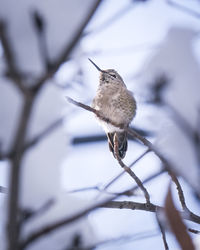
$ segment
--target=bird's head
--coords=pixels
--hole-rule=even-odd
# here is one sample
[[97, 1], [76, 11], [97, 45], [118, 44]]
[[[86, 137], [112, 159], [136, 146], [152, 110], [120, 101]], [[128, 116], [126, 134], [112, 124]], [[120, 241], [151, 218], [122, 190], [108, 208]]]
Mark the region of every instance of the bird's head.
[[96, 68], [100, 73], [100, 84], [105, 84], [105, 83], [109, 84], [110, 83], [117, 84], [117, 83], [125, 85], [123, 80], [121, 76], [113, 69], [111, 69], [103, 70], [96, 65], [90, 58], [89, 60]]

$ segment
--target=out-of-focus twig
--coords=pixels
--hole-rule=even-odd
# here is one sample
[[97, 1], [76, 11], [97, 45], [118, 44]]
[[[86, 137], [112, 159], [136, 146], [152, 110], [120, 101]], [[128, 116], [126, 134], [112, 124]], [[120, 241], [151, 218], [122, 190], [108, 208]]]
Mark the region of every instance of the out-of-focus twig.
[[38, 43], [42, 60], [43, 60], [45, 67], [46, 65], [46, 70], [49, 70], [51, 66], [50, 60], [47, 48], [46, 35], [46, 24], [43, 16], [35, 10], [32, 14], [34, 26], [35, 26], [38, 38]]
[[6, 23], [2, 20], [0, 20], [0, 38], [2, 45], [6, 62], [7, 64], [7, 70], [6, 74], [12, 79], [14, 83], [22, 93], [25, 93], [27, 91], [25, 87], [20, 74], [17, 68], [16, 63], [16, 62], [13, 51], [6, 29]]
[[8, 215], [8, 233], [9, 245], [8, 249], [10, 250], [17, 249], [19, 236], [20, 231], [18, 218], [19, 208], [19, 191], [20, 187], [19, 187], [21, 172], [21, 164], [23, 156], [23, 148], [26, 136], [27, 129], [28, 127], [28, 123], [31, 113], [33, 106], [33, 96], [26, 96], [25, 99], [23, 107], [21, 113], [17, 130], [16, 135], [13, 141], [12, 151], [15, 150], [16, 152], [12, 159], [11, 160], [11, 174], [9, 186], [9, 192]]
[[42, 214], [46, 213], [55, 203], [55, 201], [52, 197], [52, 199], [47, 200], [40, 208], [34, 211], [32, 210], [22, 210], [21, 213], [21, 223], [24, 223], [28, 221], [29, 220], [41, 215]]
[[191, 229], [193, 228], [188, 228], [188, 231], [192, 233], [197, 234], [198, 234], [199, 236], [200, 232], [199, 230]]
[[[62, 124], [65, 118], [65, 116], [62, 116], [56, 120], [50, 124], [50, 125], [29, 141], [24, 144], [23, 147], [23, 152], [24, 152], [32, 147], [36, 145], [42, 140], [46, 137], [56, 129], [60, 127]], [[16, 150], [15, 149], [10, 152], [3, 154], [0, 155], [0, 159], [11, 159], [16, 154]]]
[[83, 31], [86, 26], [97, 8], [102, 1], [103, 0], [97, 0], [91, 9], [91, 10], [87, 17], [79, 28], [74, 35], [71, 40], [66, 46], [63, 50], [62, 52], [55, 61], [51, 63], [51, 67], [48, 70], [37, 82], [32, 88], [33, 91], [36, 92], [40, 89], [47, 80], [53, 76], [61, 65], [63, 63], [67, 60], [71, 52], [77, 44], [83, 33]]
[[7, 194], [8, 193], [8, 189], [6, 187], [0, 186], [0, 193], [2, 193]]
[[[102, 188], [101, 186], [97, 186], [85, 187], [77, 189], [67, 191], [70, 193], [81, 192], [87, 191], [94, 190], [104, 193], [114, 195], [126, 196], [130, 196], [134, 195], [134, 192], [139, 188], [138, 185], [135, 186], [127, 190], [120, 192], [116, 193], [112, 192], [108, 192], [106, 187], [106, 190], [105, 188], [110, 182]], [[143, 184], [148, 183], [150, 181], [151, 181], [159, 176], [164, 173], [166, 172], [164, 171], [166, 170], [162, 169], [161, 170], [151, 175], [142, 181]], [[125, 173], [124, 170], [123, 173]], [[112, 183], [114, 183], [113, 181]]]
[[178, 9], [178, 10], [190, 15], [191, 16], [196, 18], [200, 18], [200, 13], [199, 13], [194, 10], [190, 9], [183, 5], [182, 5], [170, 0], [166, 0], [166, 3], [171, 6], [177, 9]]
[[[131, 235], [125, 235], [118, 237], [105, 240], [101, 241], [85, 247], [83, 246], [72, 248], [66, 248], [62, 250], [92, 250], [100, 247], [106, 245], [112, 245], [112, 246], [117, 244], [117, 246], [122, 245], [123, 245], [123, 243], [127, 244], [127, 242], [134, 241], [134, 242], [140, 240], [145, 240], [145, 239], [154, 237], [158, 236], [159, 232], [155, 229], [155, 230], [153, 229], [149, 231], [145, 231], [135, 234]], [[122, 247], [123, 249], [123, 246]]]
[[103, 30], [104, 30], [114, 23], [114, 22], [119, 21], [120, 17], [121, 18], [131, 10], [134, 6], [134, 4], [132, 3], [128, 3], [128, 4], [124, 6], [113, 15], [110, 17], [105, 21], [103, 23], [96, 27], [92, 30], [87, 31], [83, 33], [83, 36], [87, 36], [91, 34], [98, 33]]

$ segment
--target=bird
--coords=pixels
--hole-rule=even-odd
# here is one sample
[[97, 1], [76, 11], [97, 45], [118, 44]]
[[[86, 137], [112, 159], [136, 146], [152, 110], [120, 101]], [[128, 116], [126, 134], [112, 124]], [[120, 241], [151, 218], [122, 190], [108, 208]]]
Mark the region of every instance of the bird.
[[[107, 136], [109, 148], [115, 158], [119, 157], [121, 160], [125, 157], [128, 145], [127, 140], [127, 132], [126, 128], [128, 128], [136, 113], [137, 106], [136, 105], [136, 101], [131, 91], [128, 90], [121, 76], [118, 74], [116, 70], [112, 69], [103, 70], [92, 61], [92, 60], [88, 58], [90, 62], [94, 65], [96, 69], [100, 72], [98, 89], [94, 98], [91, 106], [101, 114], [105, 119], [101, 119], [101, 116], [96, 116], [97, 120], [103, 128]], [[118, 153], [116, 156], [115, 147], [115, 140], [117, 140], [117, 147]], [[108, 121], [107, 123], [106, 118]]]

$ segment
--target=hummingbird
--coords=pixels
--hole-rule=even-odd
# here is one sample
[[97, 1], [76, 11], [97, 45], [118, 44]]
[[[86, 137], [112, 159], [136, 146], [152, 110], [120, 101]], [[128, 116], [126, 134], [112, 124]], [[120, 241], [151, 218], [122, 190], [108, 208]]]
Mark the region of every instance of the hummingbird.
[[[114, 143], [115, 137], [117, 138], [118, 150], [118, 155], [121, 159], [124, 158], [126, 153], [128, 144], [127, 141], [127, 134], [126, 130], [133, 119], [136, 113], [136, 102], [131, 91], [128, 90], [121, 76], [113, 69], [103, 70], [99, 67], [90, 59], [89, 60], [96, 68], [100, 72], [99, 83], [96, 95], [92, 102], [92, 108], [98, 110], [104, 118], [108, 118], [112, 123], [106, 122], [98, 117], [97, 118], [100, 124], [103, 128], [107, 136], [109, 148], [115, 158], [116, 158], [114, 147]], [[116, 126], [112, 125], [116, 123]]]

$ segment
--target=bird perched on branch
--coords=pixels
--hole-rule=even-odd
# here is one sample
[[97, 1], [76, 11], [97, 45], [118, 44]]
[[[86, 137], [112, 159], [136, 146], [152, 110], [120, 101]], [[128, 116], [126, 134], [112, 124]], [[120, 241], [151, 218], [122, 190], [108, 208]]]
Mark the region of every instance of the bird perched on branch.
[[97, 118], [106, 133], [108, 138], [109, 148], [113, 154], [116, 159], [117, 157], [115, 151], [115, 140], [117, 140], [118, 157], [124, 158], [127, 150], [127, 133], [125, 130], [129, 125], [136, 113], [136, 102], [131, 92], [127, 88], [123, 80], [119, 74], [113, 69], [103, 70], [96, 65], [90, 58], [90, 61], [96, 68], [100, 73], [100, 79], [99, 84], [96, 95], [92, 103], [92, 107], [100, 112], [103, 117], [108, 119], [108, 123], [98, 117]]

